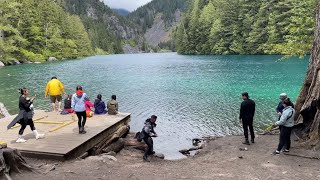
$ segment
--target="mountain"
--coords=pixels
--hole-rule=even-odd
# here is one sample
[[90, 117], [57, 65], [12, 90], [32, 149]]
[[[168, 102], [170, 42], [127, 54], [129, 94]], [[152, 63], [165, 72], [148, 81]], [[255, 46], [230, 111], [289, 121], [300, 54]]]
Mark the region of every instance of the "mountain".
[[118, 9], [113, 8], [112, 10], [119, 15], [123, 16], [127, 16], [130, 12], [129, 11], [125, 9], [120, 9], [122, 8]]
[[90, 38], [92, 42], [93, 47], [96, 49], [105, 51], [109, 53], [129, 53], [124, 49], [128, 49], [127, 46], [135, 46], [132, 47], [135, 52], [139, 52], [139, 48], [137, 48], [142, 42], [138, 26], [130, 21], [124, 17], [119, 15], [106, 5], [102, 2], [98, 0], [64, 0], [62, 5], [63, 5], [67, 12], [79, 16], [88, 32]]
[[[179, 26], [176, 35], [177, 49], [178, 53], [185, 54], [301, 54], [310, 50], [314, 36], [315, 18], [316, 0], [286, 0], [280, 1], [276, 0], [268, 1], [254, 0], [250, 1], [244, 0], [194, 0], [188, 11], [184, 15], [183, 20]], [[292, 52], [293, 49], [300, 49], [300, 52]]]
[[[128, 19], [135, 23], [139, 25], [140, 29], [144, 34], [145, 39], [147, 44], [154, 48], [159, 46], [160, 44], [164, 45], [173, 43], [173, 33], [175, 29], [182, 19], [182, 14], [187, 10], [191, 0], [154, 0], [149, 3], [139, 8], [133, 12], [128, 15]], [[174, 47], [170, 47], [171, 49]]]

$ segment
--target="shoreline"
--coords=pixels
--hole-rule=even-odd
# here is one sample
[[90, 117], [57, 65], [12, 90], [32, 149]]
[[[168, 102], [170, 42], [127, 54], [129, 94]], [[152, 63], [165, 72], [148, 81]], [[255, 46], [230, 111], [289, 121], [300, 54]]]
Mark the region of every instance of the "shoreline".
[[315, 179], [320, 178], [320, 172], [318, 168], [319, 160], [307, 158], [313, 156], [320, 157], [320, 152], [308, 149], [296, 141], [293, 141], [293, 146], [289, 155], [271, 155], [271, 152], [276, 148], [278, 141], [278, 135], [259, 135], [256, 140], [255, 144], [249, 146], [241, 144], [243, 136], [228, 136], [209, 141], [200, 153], [194, 157], [177, 160], [163, 160], [152, 157], [150, 162], [143, 162], [142, 157], [143, 154], [139, 151], [132, 149], [125, 148], [117, 154], [92, 156], [85, 159], [79, 159], [63, 162], [46, 161], [35, 159], [27, 159], [27, 161], [34, 165], [39, 164], [55, 164], [55, 169], [45, 174], [37, 174], [26, 172], [19, 174], [13, 174], [12, 179], [71, 179], [80, 180], [85, 179], [89, 176], [95, 179], [139, 179], [146, 180], [152, 177], [159, 179], [281, 179]]

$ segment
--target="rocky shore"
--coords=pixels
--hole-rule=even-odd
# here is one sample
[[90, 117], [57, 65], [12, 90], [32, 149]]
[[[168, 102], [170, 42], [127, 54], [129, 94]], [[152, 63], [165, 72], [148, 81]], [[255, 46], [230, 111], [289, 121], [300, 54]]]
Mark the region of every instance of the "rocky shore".
[[[33, 64], [31, 63], [39, 64], [43, 62], [38, 61], [40, 62], [31, 62], [26, 60], [22, 60], [12, 59], [11, 60], [5, 61], [0, 61], [0, 67], [15, 65], [26, 64]], [[54, 57], [50, 57], [45, 61], [48, 62], [57, 61], [58, 59]]]

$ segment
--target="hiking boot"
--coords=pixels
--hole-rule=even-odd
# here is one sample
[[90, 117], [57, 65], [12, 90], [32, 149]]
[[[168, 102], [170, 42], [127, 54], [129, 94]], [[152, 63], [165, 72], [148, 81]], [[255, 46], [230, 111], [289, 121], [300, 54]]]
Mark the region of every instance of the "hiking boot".
[[22, 138], [18, 138], [16, 141], [16, 143], [24, 143], [28, 140], [26, 140]]
[[79, 134], [82, 134], [83, 130], [83, 128], [81, 127], [79, 127]]
[[253, 138], [251, 141], [251, 143], [253, 143], [254, 145], [255, 142]]
[[150, 161], [146, 155], [145, 156], [144, 154], [143, 159], [145, 162], [150, 162]]
[[86, 134], [86, 131], [83, 126], [82, 130], [82, 134]]
[[247, 140], [246, 139], [243, 143], [243, 144], [248, 145], [250, 145], [249, 141]]
[[280, 155], [280, 151], [277, 151], [277, 150], [273, 152], [272, 155]]

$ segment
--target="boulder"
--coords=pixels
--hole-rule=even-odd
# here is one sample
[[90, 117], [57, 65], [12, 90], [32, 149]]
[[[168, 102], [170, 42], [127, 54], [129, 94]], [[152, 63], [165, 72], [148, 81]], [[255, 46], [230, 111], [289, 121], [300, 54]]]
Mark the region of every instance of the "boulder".
[[0, 61], [0, 67], [4, 67], [6, 65], [4, 63]]
[[0, 103], [0, 118], [6, 117], [10, 116], [10, 115], [5, 107], [3, 103]]
[[57, 61], [57, 58], [53, 57], [50, 57], [46, 60], [49, 62], [53, 61]]

